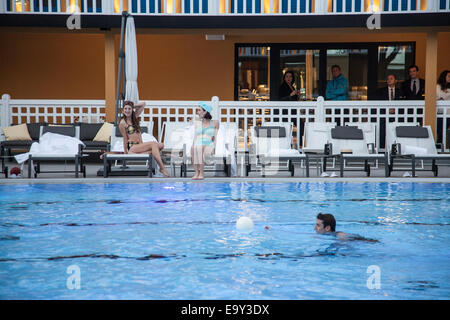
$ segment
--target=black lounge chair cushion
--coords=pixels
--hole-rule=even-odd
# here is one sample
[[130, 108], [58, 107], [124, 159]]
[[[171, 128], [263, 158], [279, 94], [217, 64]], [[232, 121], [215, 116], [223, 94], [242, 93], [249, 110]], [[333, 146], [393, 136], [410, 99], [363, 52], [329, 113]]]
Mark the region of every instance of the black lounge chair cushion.
[[81, 141], [85, 144], [86, 148], [92, 148], [96, 147], [101, 148], [105, 148], [107, 147], [109, 143], [107, 142], [101, 141], [83, 140]]
[[277, 126], [261, 126], [259, 127], [255, 127], [255, 132], [257, 137], [270, 138], [274, 137], [281, 138], [286, 137], [286, 132], [285, 127]]
[[7, 147], [5, 148], [12, 147], [29, 147], [31, 146], [33, 142], [38, 142], [38, 140], [31, 140], [33, 141], [27, 140], [10, 140], [8, 141], [2, 141], [1, 144], [2, 147]]
[[39, 140], [40, 131], [40, 127], [42, 126], [46, 126], [48, 124], [44, 122], [40, 122], [42, 123], [35, 123], [27, 124], [27, 126], [30, 136], [32, 139], [33, 140]]
[[[116, 126], [116, 137], [122, 137], [122, 135], [120, 131], [119, 126]], [[148, 127], [145, 127], [141, 126], [142, 133], [148, 133]]]
[[42, 134], [44, 134], [48, 132], [58, 134], [64, 135], [72, 137], [76, 137], [76, 130], [75, 126], [44, 126], [43, 129]]
[[331, 134], [333, 139], [357, 140], [362, 140], [364, 139], [363, 132], [362, 130], [355, 127], [346, 126], [346, 127], [341, 126], [337, 126], [337, 127], [331, 129]]
[[80, 129], [80, 140], [84, 141], [87, 140], [93, 140], [102, 126], [104, 124], [102, 123], [79, 123]]
[[416, 126], [399, 126], [397, 127], [396, 128], [396, 133], [397, 137], [412, 138], [428, 138], [429, 136], [427, 128]]

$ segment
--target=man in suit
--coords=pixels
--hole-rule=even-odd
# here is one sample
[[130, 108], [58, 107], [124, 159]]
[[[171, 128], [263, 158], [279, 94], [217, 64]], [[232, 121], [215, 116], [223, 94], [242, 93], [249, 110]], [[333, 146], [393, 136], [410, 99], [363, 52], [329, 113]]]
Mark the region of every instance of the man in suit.
[[411, 65], [408, 69], [410, 80], [403, 82], [403, 91], [405, 95], [407, 100], [424, 100], [425, 86], [425, 80], [420, 78], [418, 73], [419, 69], [416, 65]]
[[379, 89], [376, 94], [377, 100], [398, 100], [403, 99], [403, 93], [401, 89], [396, 86], [397, 82], [396, 78], [394, 74], [388, 74], [386, 79], [387, 85], [388, 86]]

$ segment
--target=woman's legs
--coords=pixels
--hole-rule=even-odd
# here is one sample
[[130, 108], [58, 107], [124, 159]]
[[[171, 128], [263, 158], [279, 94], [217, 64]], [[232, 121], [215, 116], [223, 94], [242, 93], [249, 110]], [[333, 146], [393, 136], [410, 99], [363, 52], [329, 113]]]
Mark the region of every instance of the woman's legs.
[[159, 166], [160, 168], [161, 173], [163, 173], [166, 177], [170, 176], [165, 167], [162, 161], [160, 154], [160, 149], [162, 144], [159, 144], [155, 142], [145, 142], [147, 143], [137, 144], [132, 146], [129, 151], [130, 154], [137, 153], [135, 154], [146, 153], [151, 153], [153, 157]]
[[199, 174], [197, 178], [199, 180], [205, 179], [204, 178], [204, 168], [205, 162], [207, 157], [211, 156], [213, 149], [209, 146], [202, 146], [198, 148], [201, 153], [199, 159], [201, 159], [201, 163], [199, 165]]
[[199, 149], [201, 149], [201, 146], [194, 146], [194, 144], [191, 148], [191, 153], [192, 161], [194, 169], [194, 175], [192, 178], [193, 180], [197, 180], [200, 172], [199, 171], [199, 167], [201, 160], [200, 161], [201, 157], [199, 159]]

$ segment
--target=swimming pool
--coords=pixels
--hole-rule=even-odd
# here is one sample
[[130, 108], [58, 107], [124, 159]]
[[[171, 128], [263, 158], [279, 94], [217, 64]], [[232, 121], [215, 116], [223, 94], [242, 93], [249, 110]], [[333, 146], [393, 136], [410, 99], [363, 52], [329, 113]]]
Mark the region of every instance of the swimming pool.
[[[450, 295], [450, 209], [450, 184], [428, 183], [181, 183], [124, 184], [58, 184], [0, 185], [0, 299], [448, 299]], [[337, 229], [380, 241], [376, 243], [360, 241], [341, 241], [332, 236], [319, 235], [313, 230], [317, 212], [333, 213], [337, 220]], [[254, 222], [254, 229], [248, 233], [237, 230], [235, 223], [240, 216], [250, 217]]]

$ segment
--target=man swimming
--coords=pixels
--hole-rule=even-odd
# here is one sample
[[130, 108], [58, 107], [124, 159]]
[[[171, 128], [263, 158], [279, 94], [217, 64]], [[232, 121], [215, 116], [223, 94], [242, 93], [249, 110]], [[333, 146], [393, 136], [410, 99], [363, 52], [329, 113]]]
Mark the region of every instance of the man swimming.
[[367, 239], [358, 235], [345, 233], [340, 231], [335, 231], [336, 225], [336, 220], [332, 214], [327, 214], [319, 213], [316, 218], [316, 223], [314, 228], [317, 233], [322, 234], [330, 234], [335, 235], [338, 239], [343, 240], [358, 240], [372, 242], [380, 242], [377, 240], [371, 239]]

